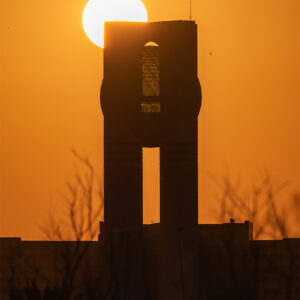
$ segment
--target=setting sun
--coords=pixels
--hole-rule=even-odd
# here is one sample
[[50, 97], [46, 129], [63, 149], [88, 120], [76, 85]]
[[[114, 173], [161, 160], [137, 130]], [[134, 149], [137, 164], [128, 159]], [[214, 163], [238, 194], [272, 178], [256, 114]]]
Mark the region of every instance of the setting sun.
[[84, 30], [91, 41], [98, 46], [103, 48], [104, 44], [104, 21], [134, 21], [147, 22], [147, 13], [143, 3], [139, 0], [90, 0], [86, 5], [83, 12], [83, 18], [82, 18]]

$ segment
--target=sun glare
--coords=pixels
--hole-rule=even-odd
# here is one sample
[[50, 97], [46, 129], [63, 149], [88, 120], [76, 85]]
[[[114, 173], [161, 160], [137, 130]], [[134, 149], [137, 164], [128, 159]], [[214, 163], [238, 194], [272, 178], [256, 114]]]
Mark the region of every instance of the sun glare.
[[83, 16], [82, 20], [84, 29], [87, 35], [92, 42], [100, 47], [104, 48], [104, 21], [134, 21], [147, 22], [147, 13], [145, 8], [143, 4], [140, 0], [90, 0], [86, 5], [83, 12]]

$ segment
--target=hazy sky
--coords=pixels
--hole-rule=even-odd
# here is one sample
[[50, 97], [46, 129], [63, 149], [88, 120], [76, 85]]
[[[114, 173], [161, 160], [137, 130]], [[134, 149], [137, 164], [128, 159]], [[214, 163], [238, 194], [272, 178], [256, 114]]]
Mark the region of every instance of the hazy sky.
[[[103, 161], [103, 118], [99, 103], [99, 94], [102, 77], [102, 50], [89, 41], [82, 28], [82, 12], [87, 0], [77, 0], [25, 1], [0, 1], [0, 196], [0, 236], [20, 236], [24, 239], [43, 239], [39, 226], [43, 224], [49, 210], [62, 211], [62, 195], [66, 190], [66, 182], [72, 178], [75, 168], [75, 160], [70, 151], [72, 147], [84, 155], [88, 155], [95, 166], [100, 184], [102, 179]], [[199, 222], [216, 222], [218, 204], [216, 197], [219, 191], [210, 178], [210, 173], [220, 176], [227, 170], [232, 178], [240, 177], [246, 189], [265, 172], [270, 172], [275, 185], [287, 180], [291, 182], [280, 200], [287, 201], [292, 193], [300, 190], [300, 0], [255, 0], [251, 1], [229, 0], [193, 1], [193, 17], [198, 25], [198, 72], [203, 92], [203, 105], [199, 117]], [[150, 21], [189, 19], [189, 0], [144, 0]], [[154, 202], [147, 205], [146, 221], [155, 219], [152, 207]]]

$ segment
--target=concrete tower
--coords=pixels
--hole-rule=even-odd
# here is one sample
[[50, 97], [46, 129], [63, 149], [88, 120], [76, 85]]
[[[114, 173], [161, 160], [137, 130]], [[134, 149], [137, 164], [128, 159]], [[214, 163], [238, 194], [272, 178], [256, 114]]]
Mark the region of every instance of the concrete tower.
[[[170, 21], [147, 23], [121, 22], [107, 22], [105, 26], [104, 77], [101, 89], [101, 105], [104, 116], [104, 175], [105, 235], [110, 242], [109, 251], [116, 264], [117, 272], [113, 271], [120, 286], [119, 293], [114, 299], [144, 299], [143, 282], [143, 206], [142, 147], [160, 147], [160, 275], [160, 300], [197, 299], [198, 275], [197, 250], [194, 235], [198, 221], [197, 119], [201, 104], [201, 90], [197, 75], [197, 25], [192, 21]], [[126, 286], [122, 281], [123, 276], [127, 277]], [[130, 290], [136, 286], [135, 292]]]

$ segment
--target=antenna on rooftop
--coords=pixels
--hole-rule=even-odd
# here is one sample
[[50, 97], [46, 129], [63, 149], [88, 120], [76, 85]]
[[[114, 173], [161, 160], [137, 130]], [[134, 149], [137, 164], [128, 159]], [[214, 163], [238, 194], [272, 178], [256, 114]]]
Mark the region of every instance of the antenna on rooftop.
[[190, 0], [190, 20], [192, 20], [192, 0]]

